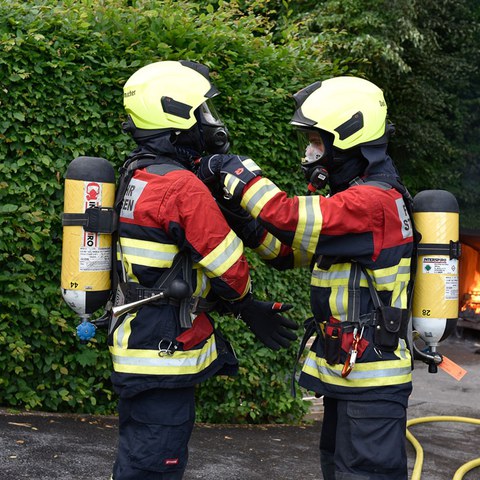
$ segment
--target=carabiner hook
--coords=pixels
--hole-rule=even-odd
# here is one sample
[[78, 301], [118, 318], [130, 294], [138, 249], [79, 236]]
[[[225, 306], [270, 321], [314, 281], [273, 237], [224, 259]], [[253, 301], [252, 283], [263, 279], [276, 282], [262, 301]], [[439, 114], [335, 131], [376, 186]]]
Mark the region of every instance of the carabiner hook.
[[363, 325], [358, 335], [358, 329], [356, 326], [353, 331], [352, 343], [341, 373], [342, 377], [345, 378], [348, 376], [353, 369], [355, 365], [358, 352], [358, 345], [363, 335], [364, 329]]
[[[177, 347], [173, 342], [173, 341], [167, 339], [163, 339], [159, 342], [158, 347], [159, 353], [157, 354], [161, 357], [168, 356], [172, 356]], [[162, 343], [168, 343], [167, 347], [162, 347]]]

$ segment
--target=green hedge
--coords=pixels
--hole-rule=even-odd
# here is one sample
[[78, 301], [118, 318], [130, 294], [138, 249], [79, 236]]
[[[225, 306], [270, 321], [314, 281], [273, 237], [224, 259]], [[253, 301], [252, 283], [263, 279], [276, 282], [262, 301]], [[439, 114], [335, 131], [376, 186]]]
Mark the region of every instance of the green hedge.
[[[266, 24], [254, 15], [240, 15], [232, 1], [215, 7], [187, 1], [0, 1], [0, 176], [0, 404], [18, 408], [68, 412], [112, 413], [117, 402], [109, 380], [111, 365], [103, 331], [88, 345], [79, 344], [74, 333], [78, 320], [61, 299], [60, 284], [62, 234], [60, 217], [63, 207], [63, 177], [69, 161], [81, 155], [106, 157], [119, 168], [126, 153], [134, 147], [130, 139], [120, 132], [123, 118], [122, 85], [137, 68], [156, 60], [194, 59], [208, 65], [222, 94], [215, 103], [233, 136], [235, 152], [252, 155], [271, 177], [292, 193], [305, 191], [299, 174], [295, 135], [288, 122], [294, 110], [291, 94], [315, 79], [342, 73], [332, 64], [320, 64], [310, 57], [310, 46], [293, 38], [282, 46], [273, 44]], [[214, 378], [198, 388], [199, 421], [233, 422], [298, 421], [306, 411], [305, 403], [290, 396], [289, 384], [296, 348], [276, 354], [260, 346], [240, 322], [225, 318], [218, 321], [233, 343], [243, 367], [238, 378]], [[256, 292], [263, 298], [281, 299], [296, 305], [292, 315], [300, 324], [309, 312], [307, 271], [283, 273], [267, 269], [256, 257], [249, 255]]]

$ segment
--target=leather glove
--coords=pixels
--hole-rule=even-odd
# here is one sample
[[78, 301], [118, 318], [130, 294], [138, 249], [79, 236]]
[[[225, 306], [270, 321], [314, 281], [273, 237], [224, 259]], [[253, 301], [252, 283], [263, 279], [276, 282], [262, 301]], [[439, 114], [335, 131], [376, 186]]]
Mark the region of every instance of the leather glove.
[[247, 298], [237, 303], [230, 304], [230, 310], [235, 314], [239, 315], [241, 319], [245, 322], [257, 338], [266, 346], [271, 349], [276, 351], [283, 347], [288, 348], [291, 342], [297, 339], [297, 335], [291, 330], [297, 330], [298, 326], [295, 322], [281, 315], [280, 312], [284, 312], [291, 309], [292, 305], [275, 302], [267, 302], [254, 299], [252, 295]]
[[247, 157], [229, 154], [217, 154], [201, 158], [197, 175], [211, 190], [215, 188], [215, 185], [220, 183], [226, 195], [240, 200], [244, 186], [254, 178], [262, 173], [261, 170], [255, 162]]

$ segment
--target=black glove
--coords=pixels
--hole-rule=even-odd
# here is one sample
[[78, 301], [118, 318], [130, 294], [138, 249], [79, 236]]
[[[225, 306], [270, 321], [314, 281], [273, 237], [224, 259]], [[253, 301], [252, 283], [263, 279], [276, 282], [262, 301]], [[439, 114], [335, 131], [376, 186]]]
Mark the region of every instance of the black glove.
[[215, 189], [214, 185], [219, 183], [228, 196], [240, 199], [244, 186], [251, 180], [262, 173], [260, 167], [250, 158], [237, 155], [227, 154], [215, 154], [201, 159], [197, 174], [198, 178], [202, 180], [210, 189]]
[[290, 330], [298, 330], [298, 325], [293, 321], [279, 314], [291, 309], [292, 305], [275, 302], [265, 302], [254, 299], [252, 295], [247, 298], [237, 303], [230, 304], [230, 310], [235, 314], [239, 315], [242, 320], [246, 323], [254, 334], [264, 345], [273, 350], [278, 350], [282, 347], [289, 348], [291, 341], [297, 340], [297, 335]]

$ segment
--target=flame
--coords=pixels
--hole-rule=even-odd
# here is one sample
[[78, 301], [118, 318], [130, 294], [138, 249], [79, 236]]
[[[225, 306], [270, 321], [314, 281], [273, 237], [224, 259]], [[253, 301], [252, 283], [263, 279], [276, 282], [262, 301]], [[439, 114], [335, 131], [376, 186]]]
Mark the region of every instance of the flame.
[[462, 312], [472, 311], [475, 314], [480, 314], [480, 283], [477, 283], [473, 289], [465, 295], [465, 301], [461, 309]]

